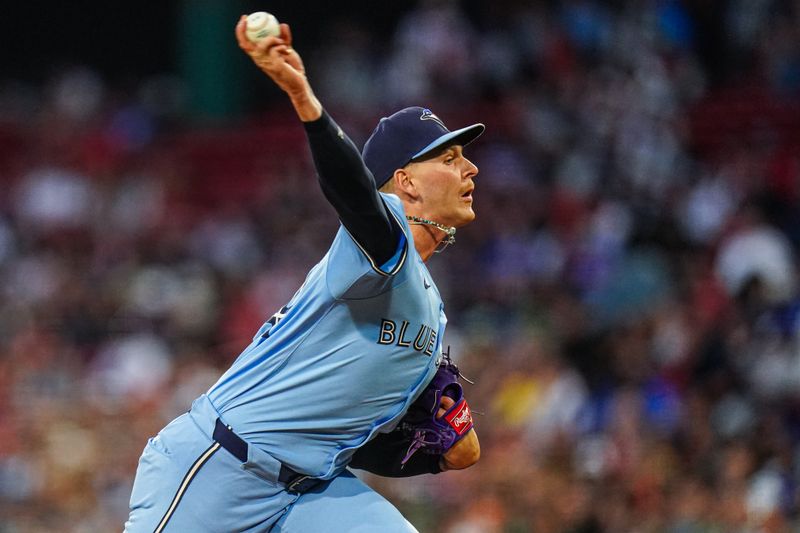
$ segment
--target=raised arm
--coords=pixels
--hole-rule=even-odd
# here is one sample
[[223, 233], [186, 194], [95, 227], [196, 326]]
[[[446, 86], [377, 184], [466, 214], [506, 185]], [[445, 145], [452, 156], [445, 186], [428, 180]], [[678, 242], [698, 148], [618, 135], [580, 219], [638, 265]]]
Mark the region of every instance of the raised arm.
[[254, 63], [278, 85], [288, 96], [299, 118], [304, 124], [323, 193], [336, 210], [343, 224], [354, 238], [378, 265], [382, 265], [394, 255], [403, 237], [402, 231], [385, 206], [376, 188], [373, 177], [364, 164], [359, 152], [352, 141], [328, 115], [315, 95], [307, 79], [302, 59], [292, 47], [291, 31], [287, 24], [281, 24], [281, 37], [268, 37], [256, 43], [250, 42], [245, 33], [246, 16], [242, 16], [236, 27], [236, 36], [240, 48], [251, 57]]

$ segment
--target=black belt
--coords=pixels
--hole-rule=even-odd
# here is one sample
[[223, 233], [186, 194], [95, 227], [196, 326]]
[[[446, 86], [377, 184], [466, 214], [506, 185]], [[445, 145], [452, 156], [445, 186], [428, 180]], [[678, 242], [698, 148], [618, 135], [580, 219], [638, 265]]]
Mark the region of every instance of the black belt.
[[[219, 419], [217, 418], [213, 435], [213, 439], [229, 452], [243, 463], [248, 462], [248, 444], [235, 433]], [[278, 481], [286, 486], [287, 492], [301, 494], [310, 490], [320, 482], [321, 480], [297, 472], [285, 465], [281, 464]]]

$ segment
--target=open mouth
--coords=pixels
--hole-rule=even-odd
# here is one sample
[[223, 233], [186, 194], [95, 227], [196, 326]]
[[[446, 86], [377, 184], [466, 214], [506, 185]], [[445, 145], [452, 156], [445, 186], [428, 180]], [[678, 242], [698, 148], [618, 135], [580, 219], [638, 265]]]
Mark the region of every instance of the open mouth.
[[472, 195], [473, 189], [469, 189], [461, 195], [461, 197], [462, 199], [471, 201], [472, 199]]

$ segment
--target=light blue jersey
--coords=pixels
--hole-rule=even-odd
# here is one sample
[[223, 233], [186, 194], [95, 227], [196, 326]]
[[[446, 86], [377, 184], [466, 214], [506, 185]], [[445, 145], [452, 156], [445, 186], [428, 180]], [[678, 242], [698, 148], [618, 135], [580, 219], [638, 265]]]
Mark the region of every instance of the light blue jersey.
[[299, 472], [327, 480], [341, 472], [357, 448], [377, 432], [391, 430], [435, 373], [446, 321], [440, 294], [414, 245], [402, 205], [397, 196], [382, 194], [383, 200], [406, 234], [394, 257], [383, 265], [377, 266], [342, 226], [326, 256], [314, 267], [291, 301], [262, 326], [250, 346], [246, 349], [207, 394], [214, 407], [239, 436]]
[[[378, 267], [342, 226], [326, 256], [312, 270], [292, 300], [262, 326], [253, 341], [212, 388], [194, 402], [190, 411], [173, 421], [149, 441], [141, 457], [131, 497], [131, 510], [125, 533], [184, 531], [381, 531], [407, 533], [416, 531], [390, 503], [344, 469], [357, 448], [378, 432], [392, 430], [411, 403], [435, 375], [446, 321], [441, 297], [415, 247], [400, 199], [392, 195], [381, 195], [385, 203], [404, 231], [395, 256]], [[279, 481], [284, 465], [322, 481], [311, 491], [294, 492]], [[236, 457], [234, 447], [223, 448], [218, 435], [220, 422], [246, 442], [246, 457]]]

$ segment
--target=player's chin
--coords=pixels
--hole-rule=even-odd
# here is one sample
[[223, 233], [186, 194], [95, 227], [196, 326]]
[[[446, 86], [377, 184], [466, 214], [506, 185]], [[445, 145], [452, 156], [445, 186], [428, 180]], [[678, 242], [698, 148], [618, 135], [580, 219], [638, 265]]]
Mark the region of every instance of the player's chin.
[[460, 227], [468, 224], [473, 221], [476, 217], [475, 213], [470, 202], [469, 204], [462, 207], [459, 211], [459, 215], [457, 223], [453, 224], [454, 227]]

